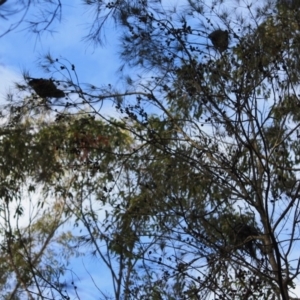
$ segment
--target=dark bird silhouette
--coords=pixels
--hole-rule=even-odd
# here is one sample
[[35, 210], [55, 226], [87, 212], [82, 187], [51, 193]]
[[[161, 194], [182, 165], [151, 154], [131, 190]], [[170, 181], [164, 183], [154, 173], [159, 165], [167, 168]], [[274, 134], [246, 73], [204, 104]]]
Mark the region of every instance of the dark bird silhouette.
[[253, 226], [239, 222], [233, 227], [233, 229], [235, 236], [235, 243], [238, 244], [244, 244], [245, 250], [249, 253], [252, 258], [256, 258], [256, 244], [254, 240], [252, 239], [249, 240], [250, 237], [260, 235], [257, 229]]
[[52, 79], [36, 79], [32, 78], [28, 83], [33, 89], [37, 95], [44, 98], [48, 97], [53, 98], [60, 98], [65, 97], [65, 93], [61, 90], [57, 88]]
[[224, 31], [220, 29], [213, 31], [212, 33], [208, 35], [208, 37], [211, 41], [213, 45], [218, 51], [222, 52], [228, 49], [229, 39], [229, 35], [227, 30]]

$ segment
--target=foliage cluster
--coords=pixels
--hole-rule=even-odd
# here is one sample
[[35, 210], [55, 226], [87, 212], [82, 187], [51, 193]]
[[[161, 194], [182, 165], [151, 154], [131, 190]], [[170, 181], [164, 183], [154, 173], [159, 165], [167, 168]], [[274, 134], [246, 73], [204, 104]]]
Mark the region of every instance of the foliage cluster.
[[[112, 17], [122, 32], [120, 56], [131, 71], [129, 75], [123, 75], [127, 82], [127, 90], [122, 90], [109, 86], [83, 88], [80, 84], [75, 66], [47, 55], [41, 65], [51, 75], [60, 73], [61, 78], [37, 79], [50, 86], [55, 95], [43, 88], [42, 93], [33, 85], [29, 74], [24, 74], [24, 82], [17, 85], [20, 93], [11, 95], [3, 116], [5, 120], [0, 132], [1, 171], [0, 206], [2, 242], [0, 261], [3, 272], [0, 278], [1, 290], [5, 292], [4, 299], [59, 299], [84, 298], [73, 280], [69, 287], [65, 281], [72, 256], [89, 253], [106, 265], [111, 275], [113, 299], [296, 299], [293, 291], [299, 278], [300, 262], [297, 252], [300, 234], [299, 131], [300, 15], [297, 3], [288, 1], [240, 4], [234, 15], [225, 10], [229, 3], [188, 0], [182, 10], [168, 9], [157, 1], [121, 1], [108, 3], [86, 0], [86, 4], [97, 12], [88, 37], [97, 43], [103, 41], [101, 35], [106, 20]], [[108, 117], [101, 112], [111, 102], [121, 117]], [[21, 225], [24, 209], [30, 205], [29, 225]], [[111, 297], [99, 289], [100, 296], [107, 300]], [[33, 192], [38, 193], [38, 201], [32, 201]]]

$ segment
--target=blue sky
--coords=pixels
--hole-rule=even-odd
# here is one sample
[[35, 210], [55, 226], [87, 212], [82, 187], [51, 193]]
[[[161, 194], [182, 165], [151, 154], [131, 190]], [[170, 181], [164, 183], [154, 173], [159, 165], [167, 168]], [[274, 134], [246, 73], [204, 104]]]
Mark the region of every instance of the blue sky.
[[[38, 58], [49, 52], [56, 58], [67, 58], [71, 63], [75, 64], [81, 83], [90, 83], [98, 86], [109, 83], [113, 84], [117, 82], [118, 77], [117, 72], [120, 62], [116, 53], [118, 39], [113, 37], [117, 34], [110, 29], [108, 24], [106, 28], [108, 38], [104, 48], [96, 47], [82, 40], [84, 36], [88, 33], [89, 22], [92, 21], [92, 13], [87, 10], [82, 4], [74, 4], [74, 1], [64, 1], [62, 12], [62, 19], [61, 23], [55, 23], [53, 28], [56, 32], [53, 33], [45, 32], [39, 37], [31, 33], [27, 32], [22, 24], [15, 30], [7, 34], [1, 38], [0, 57], [0, 75], [1, 83], [5, 82], [5, 84], [1, 84], [1, 95], [7, 88], [7, 84], [15, 79], [20, 79], [22, 70], [29, 70], [32, 77], [49, 77], [49, 74], [45, 74], [38, 66]], [[0, 26], [0, 33], [4, 31], [6, 27], [14, 21], [10, 20], [5, 22], [6, 26]]]
[[[88, 32], [89, 25], [92, 20], [93, 12], [88, 10], [77, 0], [65, 0], [63, 6], [62, 15], [62, 19], [61, 23], [56, 23], [54, 27], [55, 33], [51, 34], [46, 32], [39, 39], [33, 34], [27, 33], [22, 25], [15, 30], [0, 38], [0, 103], [3, 103], [6, 94], [13, 85], [14, 81], [22, 81], [22, 71], [28, 70], [32, 77], [49, 77], [50, 75], [43, 72], [38, 66], [38, 58], [49, 52], [56, 58], [66, 58], [75, 65], [81, 83], [88, 83], [98, 86], [109, 84], [120, 84], [119, 77], [117, 71], [121, 63], [117, 56], [118, 46], [118, 37], [112, 22], [106, 26], [106, 42], [105, 47], [96, 47], [82, 40]], [[105, 268], [101, 263], [91, 256], [79, 257], [72, 266], [77, 274], [80, 282], [76, 282], [79, 294], [84, 300], [97, 299], [99, 293], [94, 286], [85, 269], [89, 270], [100, 288], [108, 292], [111, 290], [111, 279]], [[2, 19], [0, 19], [0, 33], [14, 20], [10, 20], [2, 23]], [[107, 106], [107, 113], [111, 112], [109, 106]], [[180, 1], [171, 1], [176, 2], [180, 3]]]
[[[92, 21], [92, 13], [86, 10], [86, 6], [84, 6], [77, 1], [63, 1], [62, 22], [55, 25], [54, 28], [57, 32], [52, 34], [45, 32], [39, 39], [33, 34], [26, 32], [22, 24], [15, 30], [7, 34], [0, 39], [0, 104], [4, 103], [6, 93], [13, 89], [14, 82], [23, 80], [22, 75], [23, 70], [29, 71], [32, 77], [42, 77], [47, 78], [51, 76], [43, 72], [38, 66], [38, 58], [49, 52], [56, 58], [66, 58], [75, 65], [81, 83], [88, 83], [98, 86], [109, 84], [115, 84], [119, 82], [119, 76], [117, 72], [120, 62], [116, 54], [118, 41], [112, 25], [106, 27], [107, 38], [105, 47], [96, 47], [81, 40], [88, 32], [89, 21]], [[74, 275], [74, 281], [78, 288], [78, 292], [82, 299], [90, 300], [95, 299], [99, 299], [99, 292], [95, 287], [87, 271], [87, 269], [100, 289], [106, 292], [112, 292], [111, 280], [110, 275], [104, 265], [99, 262], [100, 261], [88, 255], [84, 257], [75, 258], [69, 268], [77, 274], [78, 280]], [[0, 35], [14, 20], [11, 19], [3, 23], [1, 18]], [[110, 113], [110, 106], [106, 114]], [[24, 224], [26, 224], [26, 215], [24, 219]], [[73, 294], [71, 289], [70, 294]]]
[[[0, 38], [0, 104], [4, 104], [6, 93], [13, 90], [14, 86], [14, 82], [22, 82], [22, 71], [29, 71], [32, 77], [40, 77], [47, 78], [52, 75], [43, 72], [43, 71], [38, 65], [38, 59], [49, 52], [51, 53], [54, 58], [67, 58], [71, 63], [75, 64], [80, 83], [87, 83], [99, 86], [110, 84], [123, 84], [119, 79], [118, 69], [121, 63], [117, 55], [119, 40], [113, 22], [106, 25], [106, 42], [104, 47], [93, 47], [93, 45], [83, 41], [84, 36], [88, 33], [89, 25], [92, 21], [93, 13], [77, 1], [67, 0], [63, 2], [62, 19], [61, 23], [57, 23], [51, 28], [57, 31], [52, 34], [45, 32], [39, 38], [33, 34], [27, 32], [22, 24], [15, 30]], [[111, 276], [105, 265], [98, 259], [89, 255], [73, 258], [69, 267], [75, 274], [74, 279], [75, 284], [78, 288], [78, 293], [81, 298], [87, 300], [99, 299], [100, 295], [90, 276], [92, 276], [95, 283], [100, 290], [113, 296]], [[13, 23], [19, 19], [15, 18], [0, 24], [0, 34]], [[29, 221], [31, 213], [29, 207], [25, 207], [25, 215], [22, 222], [25, 226]], [[107, 110], [106, 114], [110, 114], [114, 112], [112, 105], [108, 105], [104, 108]], [[71, 273], [65, 277], [69, 284], [72, 280]], [[75, 295], [70, 287], [70, 295], [75, 296]], [[72, 230], [72, 226], [67, 226], [64, 228]]]

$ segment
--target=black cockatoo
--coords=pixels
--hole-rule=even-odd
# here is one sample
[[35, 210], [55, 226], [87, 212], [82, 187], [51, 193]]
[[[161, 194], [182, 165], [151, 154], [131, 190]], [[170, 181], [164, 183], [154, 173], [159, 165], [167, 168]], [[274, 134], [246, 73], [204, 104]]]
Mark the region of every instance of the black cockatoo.
[[222, 52], [228, 49], [229, 39], [229, 35], [227, 30], [224, 31], [220, 29], [213, 31], [212, 33], [208, 35], [208, 37], [211, 41], [213, 45], [218, 51]]
[[259, 236], [260, 234], [258, 230], [253, 226], [240, 222], [238, 222], [233, 228], [234, 234], [235, 244], [243, 245], [245, 250], [249, 253], [252, 258], [256, 258], [256, 245], [255, 240], [252, 239], [248, 240], [247, 239], [252, 236]]
[[65, 97], [65, 93], [61, 90], [57, 88], [52, 79], [36, 79], [32, 78], [28, 83], [30, 87], [31, 86], [33, 88], [37, 95], [44, 98], [48, 97], [53, 98], [60, 98]]

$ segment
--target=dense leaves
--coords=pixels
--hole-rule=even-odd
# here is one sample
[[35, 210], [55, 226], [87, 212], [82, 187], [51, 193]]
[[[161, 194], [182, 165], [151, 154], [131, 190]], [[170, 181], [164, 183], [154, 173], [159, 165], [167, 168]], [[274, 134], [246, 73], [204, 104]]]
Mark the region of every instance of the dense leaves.
[[[87, 5], [97, 8], [97, 18], [89, 36], [100, 42], [99, 32], [110, 12], [123, 32], [121, 56], [133, 71], [125, 77], [128, 87], [124, 92], [110, 86], [82, 88], [74, 64], [67, 65], [48, 55], [42, 65], [51, 75], [59, 73], [62, 77], [55, 80], [35, 79], [18, 84], [21, 95], [11, 98], [0, 145], [3, 179], [0, 192], [3, 203], [5, 240], [2, 257], [10, 256], [10, 263], [1, 262], [6, 271], [0, 279], [3, 287], [14, 277], [16, 288], [8, 290], [8, 294], [27, 292], [28, 298], [52, 292], [52, 297], [69, 297], [60, 287], [57, 273], [51, 267], [45, 274], [43, 260], [26, 261], [25, 249], [35, 249], [34, 241], [44, 249], [48, 248], [60, 225], [70, 219], [75, 224], [73, 235], [64, 233], [58, 238], [58, 249], [66, 249], [66, 264], [74, 253], [90, 253], [105, 264], [113, 279], [113, 299], [291, 299], [299, 274], [299, 258], [293, 249], [299, 247], [299, 91], [299, 33], [298, 10], [282, 3], [250, 5], [230, 17], [220, 2], [209, 7], [203, 2], [188, 1], [189, 6], [179, 12], [166, 9], [157, 2], [127, 1], [104, 4], [98, 1], [87, 1]], [[24, 215], [20, 199], [23, 192], [16, 187], [28, 184], [30, 193], [42, 186], [45, 197], [37, 202], [42, 212], [45, 208], [60, 212], [56, 221], [42, 217], [16, 233], [9, 221], [12, 202], [20, 203], [13, 213], [18, 216]], [[104, 115], [101, 110], [108, 102], [120, 114], [117, 120]], [[25, 94], [31, 88], [40, 96]], [[29, 271], [21, 273], [17, 265]], [[17, 243], [24, 236], [27, 242]], [[67, 271], [62, 265], [61, 276]], [[18, 246], [21, 251], [11, 251]], [[37, 257], [44, 258], [43, 251]], [[46, 238], [38, 241], [40, 235]]]

